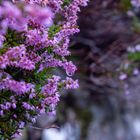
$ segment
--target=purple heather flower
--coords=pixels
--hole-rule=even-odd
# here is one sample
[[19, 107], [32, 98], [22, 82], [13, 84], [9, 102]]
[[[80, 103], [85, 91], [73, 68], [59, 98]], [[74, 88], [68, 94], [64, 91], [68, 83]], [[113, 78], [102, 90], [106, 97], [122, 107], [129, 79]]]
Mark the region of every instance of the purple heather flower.
[[46, 113], [50, 116], [52, 116], [56, 115], [56, 111], [54, 110]]
[[4, 114], [3, 110], [0, 110], [0, 116], [3, 116]]
[[15, 118], [17, 118], [17, 115], [15, 114], [12, 116]]
[[3, 47], [3, 43], [5, 39], [5, 37], [4, 36], [0, 34], [0, 47], [1, 49]]
[[53, 95], [58, 89], [58, 83], [60, 79], [60, 77], [58, 76], [53, 76], [52, 79], [48, 79], [48, 84], [45, 85], [42, 89], [42, 93], [43, 93], [48, 96], [49, 95]]
[[76, 66], [71, 62], [73, 61], [67, 62], [67, 61], [63, 63], [63, 67], [66, 71], [67, 75], [71, 76], [72, 75], [74, 74], [77, 69]]
[[140, 49], [140, 44], [137, 44], [135, 47], [136, 51], [138, 51], [139, 53]]
[[19, 123], [19, 128], [24, 128], [25, 124], [26, 123], [22, 121], [20, 122]]
[[29, 96], [29, 99], [31, 99], [35, 97], [37, 95], [35, 93], [31, 93]]
[[46, 7], [44, 8], [41, 7], [36, 5], [28, 5], [25, 7], [25, 11], [29, 14], [29, 17], [28, 18], [33, 22], [37, 23], [39, 25], [47, 27], [51, 25], [52, 25], [53, 22], [52, 17], [53, 19], [53, 14], [50, 9]]
[[79, 87], [78, 80], [75, 80], [75, 81], [71, 78], [67, 77], [65, 81], [64, 79], [63, 82], [65, 85], [66, 89], [75, 89]]
[[26, 49], [24, 45], [20, 45], [22, 46], [18, 46], [13, 48], [9, 48], [9, 50], [2, 56], [0, 56], [0, 68], [6, 68], [6, 66], [11, 66], [20, 67], [24, 69], [31, 70], [33, 70], [35, 67], [35, 63], [28, 58], [26, 53]]
[[3, 79], [5, 80], [1, 81], [0, 85], [2, 89], [5, 89], [10, 90], [14, 92], [18, 95], [19, 95], [33, 91], [34, 91], [33, 87], [34, 89], [34, 85], [28, 83], [28, 84], [24, 82], [20, 82], [13, 80], [7, 79]]
[[11, 103], [13, 104], [11, 105], [14, 110], [16, 108], [16, 104], [15, 103]]
[[9, 110], [11, 107], [11, 103], [10, 102], [6, 102], [5, 107], [6, 110]]
[[69, 44], [69, 40], [70, 42], [69, 38], [65, 38], [62, 43], [60, 47], [60, 45], [55, 46], [54, 50], [53, 51], [57, 54], [61, 56], [65, 56], [70, 55], [70, 52], [68, 50]]
[[36, 118], [31, 118], [32, 123], [36, 123]]
[[120, 81], [121, 80], [125, 80], [127, 78], [127, 74], [123, 73], [119, 76]]
[[22, 105], [25, 109], [30, 110], [31, 108], [31, 107], [28, 103], [24, 102], [23, 101]]

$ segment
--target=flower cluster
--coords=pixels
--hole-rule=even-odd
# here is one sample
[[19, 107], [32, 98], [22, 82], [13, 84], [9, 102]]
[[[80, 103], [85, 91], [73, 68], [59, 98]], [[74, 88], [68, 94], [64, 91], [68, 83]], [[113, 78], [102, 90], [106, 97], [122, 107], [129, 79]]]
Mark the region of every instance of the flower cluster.
[[[77, 18], [77, 14], [80, 10], [80, 6], [87, 6], [87, 0], [17, 0], [13, 0], [9, 1], [1, 0], [0, 3], [0, 138], [11, 139], [15, 137], [20, 134], [19, 129], [23, 129], [27, 122], [35, 122], [37, 116], [43, 113], [54, 114], [56, 106], [59, 100], [60, 95], [59, 91], [63, 88], [68, 89], [73, 89], [78, 88], [78, 81], [71, 78], [71, 76], [76, 72], [76, 67], [72, 61], [68, 61], [66, 57], [70, 55], [68, 48], [69, 46], [70, 36], [80, 31], [79, 30], [76, 22], [78, 17]], [[63, 69], [66, 73], [66, 78], [62, 79], [59, 75], [54, 74], [57, 69]]]

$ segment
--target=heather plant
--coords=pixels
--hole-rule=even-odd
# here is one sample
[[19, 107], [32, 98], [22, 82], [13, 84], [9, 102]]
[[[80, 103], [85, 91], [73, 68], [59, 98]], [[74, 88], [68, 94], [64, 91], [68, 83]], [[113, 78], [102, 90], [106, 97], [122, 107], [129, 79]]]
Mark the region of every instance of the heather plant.
[[[77, 14], [80, 10], [80, 6], [87, 6], [87, 0], [21, 0], [15, 1], [17, 0], [10, 1], [0, 0], [0, 139], [12, 139], [21, 134], [19, 130], [24, 128], [27, 123], [35, 123], [36, 117], [44, 113], [51, 114], [55, 114], [57, 104], [59, 100], [61, 89], [73, 89], [78, 88], [78, 80], [74, 80], [70, 77], [76, 72], [76, 67], [72, 61], [68, 61], [66, 57], [70, 55], [69, 46], [70, 36], [80, 31], [79, 30], [76, 22], [78, 17]], [[61, 77], [58, 72], [55, 75], [54, 72], [60, 69], [66, 72], [65, 77]]]

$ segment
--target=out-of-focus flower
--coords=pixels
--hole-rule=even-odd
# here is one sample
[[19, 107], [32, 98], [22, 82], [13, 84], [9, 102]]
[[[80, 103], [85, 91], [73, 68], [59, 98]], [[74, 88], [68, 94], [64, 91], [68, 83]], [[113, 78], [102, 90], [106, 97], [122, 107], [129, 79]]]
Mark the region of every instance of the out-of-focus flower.
[[135, 7], [140, 7], [140, 0], [131, 0], [132, 5]]

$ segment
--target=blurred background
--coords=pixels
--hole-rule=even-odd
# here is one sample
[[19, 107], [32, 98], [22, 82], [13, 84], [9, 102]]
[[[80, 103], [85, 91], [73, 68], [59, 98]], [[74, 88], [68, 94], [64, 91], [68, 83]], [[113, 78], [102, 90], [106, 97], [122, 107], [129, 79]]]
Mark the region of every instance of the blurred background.
[[140, 67], [140, 10], [139, 5], [132, 5], [130, 0], [90, 0], [89, 5], [85, 8], [81, 9], [81, 13], [79, 15], [79, 19], [78, 23], [81, 31], [80, 33], [71, 38], [71, 47], [72, 55], [70, 58], [77, 64], [78, 68], [75, 78], [79, 79], [80, 87], [78, 90], [63, 91], [57, 110], [57, 116], [48, 116], [46, 115], [40, 116], [34, 126], [28, 126], [23, 132], [23, 136], [17, 140], [140, 140], [140, 75], [139, 73]]

